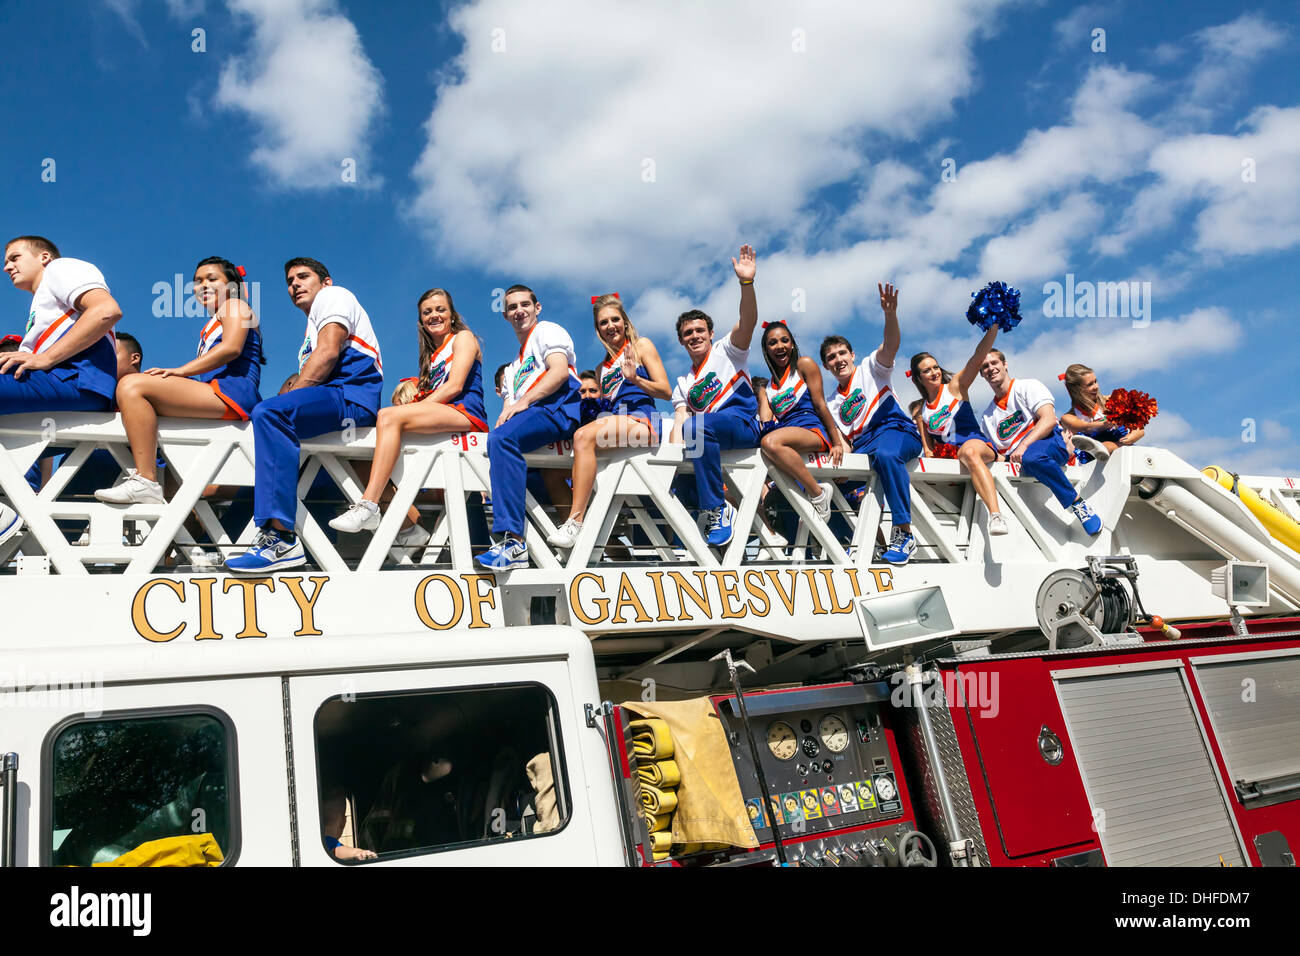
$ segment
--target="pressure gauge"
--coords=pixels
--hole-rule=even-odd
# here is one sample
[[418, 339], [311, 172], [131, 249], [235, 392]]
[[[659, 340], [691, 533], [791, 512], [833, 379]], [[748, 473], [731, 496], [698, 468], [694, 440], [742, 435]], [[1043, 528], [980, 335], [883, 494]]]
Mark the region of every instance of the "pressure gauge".
[[849, 735], [847, 726], [841, 718], [833, 714], [824, 716], [821, 720], [819, 726], [819, 735], [821, 743], [830, 751], [834, 753], [842, 753], [847, 747], [849, 743]]
[[896, 795], [896, 790], [894, 782], [888, 776], [880, 776], [875, 779], [876, 787], [876, 791], [881, 800], [886, 801], [892, 800]]
[[803, 738], [800, 745], [803, 752], [808, 758], [816, 758], [820, 752], [820, 748], [816, 739], [810, 736]]
[[784, 761], [793, 758], [798, 750], [798, 742], [793, 728], [787, 723], [783, 721], [776, 721], [769, 726], [767, 738], [767, 743], [770, 751], [776, 759]]

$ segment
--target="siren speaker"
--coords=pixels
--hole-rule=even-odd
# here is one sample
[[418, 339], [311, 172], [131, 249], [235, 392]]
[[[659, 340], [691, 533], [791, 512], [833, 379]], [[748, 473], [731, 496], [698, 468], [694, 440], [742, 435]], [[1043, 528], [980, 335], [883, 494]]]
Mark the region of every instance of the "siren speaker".
[[879, 650], [935, 640], [961, 633], [955, 627], [941, 586], [933, 585], [908, 590], [884, 592], [857, 599], [856, 610], [868, 649]]
[[1231, 606], [1246, 607], [1262, 607], [1270, 604], [1268, 565], [1261, 562], [1246, 562], [1231, 560], [1227, 564], [1213, 570], [1211, 580], [1213, 593]]

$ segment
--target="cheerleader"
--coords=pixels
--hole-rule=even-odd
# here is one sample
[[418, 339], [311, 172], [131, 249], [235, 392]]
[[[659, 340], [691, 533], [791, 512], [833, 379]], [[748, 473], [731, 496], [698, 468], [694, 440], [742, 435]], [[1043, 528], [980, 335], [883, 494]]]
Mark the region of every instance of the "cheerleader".
[[677, 336], [692, 363], [690, 373], [679, 377], [673, 394], [674, 426], [670, 441], [683, 443], [698, 454], [693, 469], [698, 503], [707, 522], [706, 540], [710, 546], [723, 547], [732, 540], [735, 509], [725, 500], [720, 451], [758, 446], [760, 439], [756, 400], [748, 371], [748, 359], [758, 315], [754, 284], [757, 258], [753, 248], [745, 244], [732, 262], [740, 287], [739, 319], [724, 339], [715, 343], [713, 318], [698, 309], [679, 314], [676, 324]]
[[244, 271], [222, 257], [208, 257], [196, 266], [193, 282], [195, 300], [211, 315], [200, 334], [196, 357], [181, 366], [128, 374], [118, 382], [116, 397], [135, 466], [119, 484], [93, 492], [98, 500], [112, 504], [163, 503], [165, 499], [156, 475], [158, 416], [248, 421], [255, 406], [260, 403], [259, 384], [263, 358], [258, 319], [243, 298]]
[[[448, 291], [436, 287], [423, 293], [417, 303], [417, 328], [420, 373], [411, 401], [381, 409], [377, 416], [375, 450], [363, 499], [328, 524], [345, 534], [377, 529], [380, 522], [379, 500], [386, 490], [401, 449], [403, 434], [437, 434], [487, 431], [482, 382], [481, 349], [477, 338], [456, 311]], [[400, 548], [419, 547], [429, 538], [414, 522], [419, 513], [412, 507], [394, 544]]]
[[1004, 353], [992, 348], [981, 365], [981, 374], [993, 389], [994, 397], [981, 416], [982, 428], [986, 442], [980, 450], [984, 464], [1004, 460], [1019, 464], [1026, 473], [1048, 487], [1063, 508], [1071, 510], [1089, 535], [1096, 535], [1102, 530], [1102, 521], [1086, 501], [1078, 495], [1062, 470], [1069, 457], [1058, 424], [1051, 392], [1041, 382], [1031, 379], [1016, 379], [1009, 376]]
[[892, 537], [881, 558], [891, 564], [906, 565], [917, 548], [911, 531], [910, 486], [907, 463], [919, 456], [922, 446], [916, 425], [899, 405], [892, 390], [892, 374], [901, 336], [897, 314], [898, 291], [891, 285], [878, 285], [884, 324], [881, 345], [859, 366], [849, 341], [842, 336], [832, 335], [823, 340], [820, 351], [823, 366], [835, 377], [836, 388], [827, 398], [827, 404], [836, 424], [856, 453], [869, 455], [891, 514]]
[[597, 419], [579, 428], [573, 436], [572, 501], [569, 515], [564, 524], [548, 537], [548, 543], [559, 548], [571, 548], [576, 541], [593, 488], [597, 467], [597, 449], [624, 447], [648, 447], [656, 443], [660, 420], [655, 407], [655, 399], [668, 399], [671, 395], [668, 374], [653, 342], [639, 335], [627, 315], [617, 293], [593, 297], [592, 306], [595, 331], [607, 350], [607, 358], [592, 375], [598, 384], [597, 396], [602, 409]]
[[824, 520], [830, 518], [832, 489], [830, 484], [818, 485], [805, 464], [807, 455], [829, 452], [833, 466], [839, 466], [848, 447], [841, 432], [836, 426], [824, 398], [821, 373], [812, 357], [802, 356], [792, 334], [783, 320], [764, 324], [761, 346], [771, 377], [757, 393], [759, 418], [764, 432], [760, 445], [765, 456], [781, 471], [801, 485], [818, 515]]
[[910, 407], [918, 428], [926, 456], [959, 460], [971, 475], [973, 484], [989, 513], [988, 531], [992, 535], [1005, 535], [1008, 529], [1000, 510], [993, 477], [980, 451], [987, 446], [969, 399], [969, 389], [978, 375], [981, 364], [996, 340], [1000, 326], [993, 325], [983, 336], [972, 356], [956, 376], [944, 369], [929, 352], [919, 352], [910, 361], [910, 377], [922, 397]]
[[1077, 362], [1068, 367], [1063, 377], [1072, 405], [1071, 410], [1060, 417], [1067, 443], [1074, 446], [1077, 464], [1084, 464], [1094, 458], [1104, 460], [1118, 447], [1132, 445], [1143, 437], [1145, 431], [1140, 428], [1132, 430], [1109, 422], [1105, 410], [1109, 395], [1102, 395], [1094, 370]]

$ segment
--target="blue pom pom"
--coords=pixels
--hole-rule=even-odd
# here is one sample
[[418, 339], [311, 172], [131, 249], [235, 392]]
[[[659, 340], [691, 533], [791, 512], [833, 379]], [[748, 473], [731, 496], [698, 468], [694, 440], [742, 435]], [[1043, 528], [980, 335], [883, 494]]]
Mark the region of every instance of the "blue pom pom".
[[985, 332], [996, 323], [1003, 331], [1009, 331], [1020, 323], [1019, 304], [1020, 294], [1017, 290], [1009, 288], [1004, 282], [990, 282], [982, 289], [972, 294], [973, 301], [967, 312], [968, 320]]

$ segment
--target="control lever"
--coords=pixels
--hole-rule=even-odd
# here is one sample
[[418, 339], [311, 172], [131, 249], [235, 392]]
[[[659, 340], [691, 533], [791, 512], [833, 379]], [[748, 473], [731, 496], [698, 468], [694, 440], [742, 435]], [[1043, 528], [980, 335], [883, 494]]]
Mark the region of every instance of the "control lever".
[[[729, 648], [724, 648], [722, 652], [709, 659], [712, 661], [725, 660], [737, 703], [737, 707], [749, 745], [750, 753], [758, 779], [760, 791], [760, 808], [768, 809], [762, 806], [769, 801], [770, 790], [767, 783], [756, 740], [751, 726], [740, 683], [738, 672], [740, 667], [747, 669], [751, 674], [756, 673], [753, 667], [742, 659], [738, 664], [733, 658]], [[771, 822], [771, 829], [779, 866], [789, 866], [784, 845], [779, 831], [780, 827], [773, 818]], [[770, 809], [767, 816], [771, 819]]]

